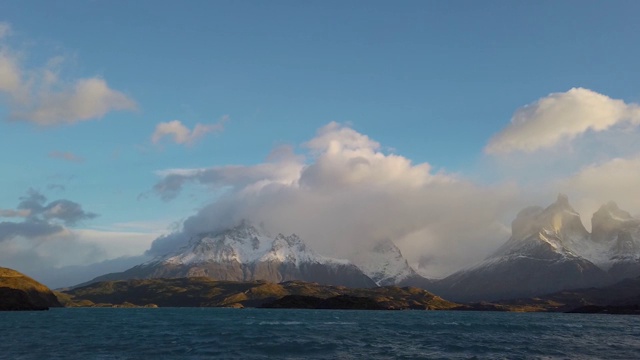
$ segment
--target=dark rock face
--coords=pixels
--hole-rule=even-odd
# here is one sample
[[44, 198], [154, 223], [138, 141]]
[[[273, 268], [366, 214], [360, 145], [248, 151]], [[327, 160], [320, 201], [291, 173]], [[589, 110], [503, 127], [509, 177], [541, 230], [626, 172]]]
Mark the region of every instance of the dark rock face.
[[11, 269], [4, 268], [0, 268], [0, 310], [46, 310], [50, 307], [62, 307], [57, 298], [50, 289], [27, 276]]
[[640, 275], [640, 259], [629, 259], [627, 260], [618, 262], [613, 264], [609, 270], [608, 273], [612, 280], [620, 280], [628, 278], [632, 278]]
[[456, 301], [493, 301], [503, 299], [534, 296], [553, 292], [568, 289], [602, 285], [606, 283], [606, 273], [596, 266], [584, 259], [576, 258], [567, 260], [561, 259], [548, 259], [521, 257], [464, 272], [459, 272], [432, 285], [431, 290], [446, 298]]
[[29, 294], [25, 291], [11, 288], [4, 287], [0, 287], [0, 311], [44, 310], [48, 310], [50, 308], [48, 306], [44, 306], [33, 301]]

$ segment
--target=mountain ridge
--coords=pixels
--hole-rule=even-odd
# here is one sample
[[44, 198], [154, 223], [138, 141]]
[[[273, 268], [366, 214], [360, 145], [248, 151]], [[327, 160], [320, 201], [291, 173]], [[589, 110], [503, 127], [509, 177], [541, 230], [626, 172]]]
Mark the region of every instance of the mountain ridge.
[[435, 283], [431, 290], [457, 301], [498, 300], [508, 298], [527, 297], [569, 289], [608, 285], [629, 276], [640, 274], [638, 259], [640, 255], [640, 221], [621, 210], [612, 201], [604, 205], [594, 214], [592, 234], [586, 230], [578, 214], [571, 206], [566, 195], [560, 194], [555, 202], [545, 208], [536, 206], [523, 209], [512, 222], [512, 236], [491, 255], [481, 262], [471, 267], [457, 272]]
[[354, 287], [376, 287], [376, 283], [349, 261], [325, 257], [316, 253], [301, 238], [294, 234], [287, 236], [280, 234], [273, 237], [266, 233], [263, 229], [259, 230], [248, 222], [244, 221], [235, 227], [216, 233], [202, 233], [191, 238], [187, 245], [175, 251], [119, 273], [108, 274], [96, 278], [87, 283], [105, 280], [116, 280], [158, 278], [170, 278], [204, 276], [219, 280], [240, 281], [264, 280], [276, 283], [291, 280], [298, 280]]

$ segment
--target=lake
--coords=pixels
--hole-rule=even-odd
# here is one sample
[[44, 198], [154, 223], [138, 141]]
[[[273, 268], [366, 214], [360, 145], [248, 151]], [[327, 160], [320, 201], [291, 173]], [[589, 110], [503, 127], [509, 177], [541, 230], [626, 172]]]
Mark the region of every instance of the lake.
[[62, 308], [41, 312], [0, 312], [0, 358], [7, 359], [206, 359], [210, 358], [233, 359], [464, 359], [577, 359], [592, 358], [625, 359], [640, 358], [640, 316], [582, 314], [421, 311], [365, 311], [193, 308], [122, 309], [102, 308]]

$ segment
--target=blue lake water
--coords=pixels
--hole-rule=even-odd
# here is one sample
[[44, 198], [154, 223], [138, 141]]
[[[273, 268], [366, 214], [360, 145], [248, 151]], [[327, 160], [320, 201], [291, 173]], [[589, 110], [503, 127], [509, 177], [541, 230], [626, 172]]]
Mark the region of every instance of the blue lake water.
[[422, 311], [360, 311], [187, 308], [133, 309], [88, 308], [84, 309], [54, 309], [43, 312], [0, 312], [0, 358], [5, 359], [257, 359], [388, 359], [575, 359], [593, 358], [620, 359], [640, 359], [640, 316], [521, 313]]

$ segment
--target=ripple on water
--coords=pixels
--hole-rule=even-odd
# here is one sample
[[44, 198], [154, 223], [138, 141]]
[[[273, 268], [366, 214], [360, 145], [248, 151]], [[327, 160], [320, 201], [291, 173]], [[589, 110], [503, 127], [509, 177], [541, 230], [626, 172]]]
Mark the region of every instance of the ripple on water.
[[627, 359], [640, 358], [640, 324], [635, 316], [600, 316], [577, 314], [535, 314], [411, 311], [398, 312], [237, 309], [54, 309], [47, 312], [23, 313], [0, 313], [0, 330], [4, 336], [0, 344], [0, 359], [184, 359], [227, 358], [262, 359], [271, 358], [294, 359], [421, 359], [563, 359], [598, 358]]

